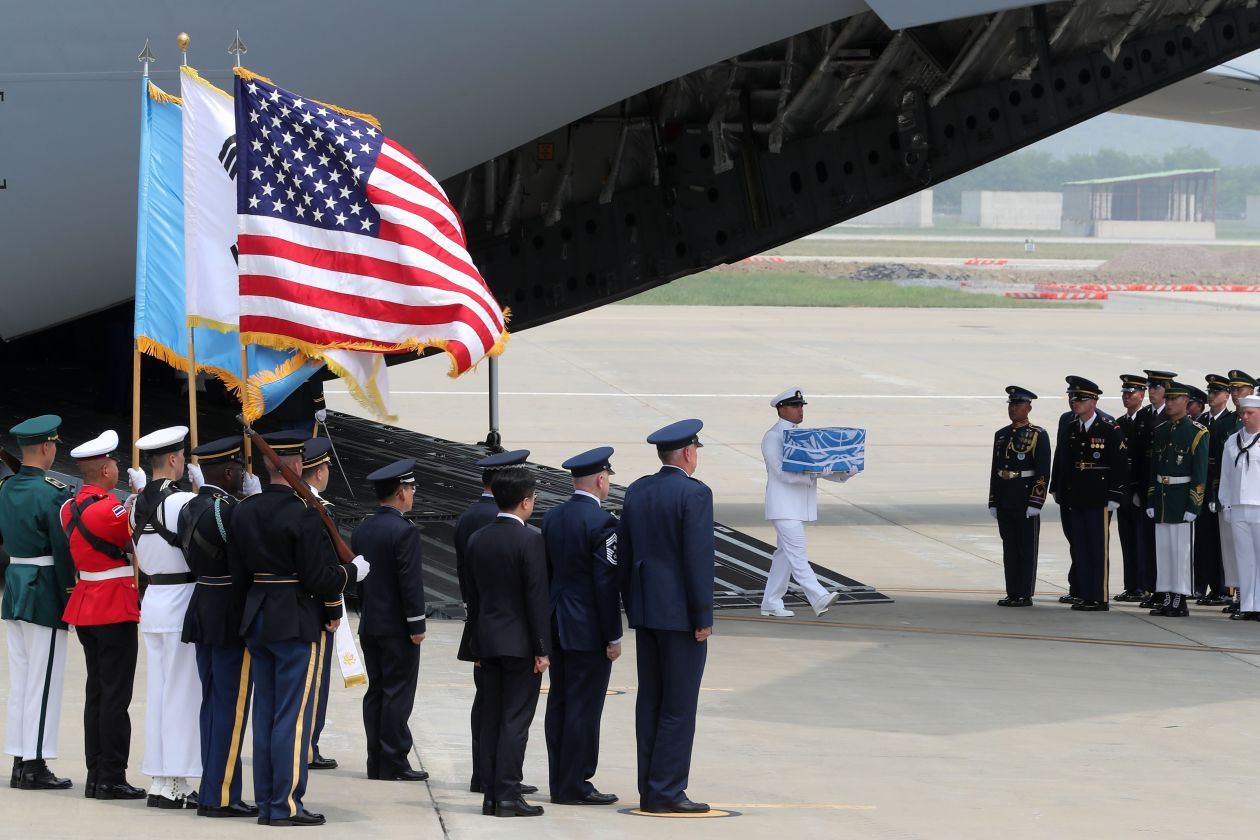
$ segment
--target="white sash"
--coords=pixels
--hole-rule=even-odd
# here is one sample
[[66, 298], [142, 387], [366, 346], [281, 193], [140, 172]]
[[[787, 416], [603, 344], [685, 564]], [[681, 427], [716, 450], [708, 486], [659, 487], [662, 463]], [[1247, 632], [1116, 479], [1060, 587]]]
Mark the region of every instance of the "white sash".
[[348, 616], [343, 616], [334, 635], [336, 657], [343, 677], [344, 685], [348, 688], [367, 684], [367, 678], [364, 665], [350, 628]]

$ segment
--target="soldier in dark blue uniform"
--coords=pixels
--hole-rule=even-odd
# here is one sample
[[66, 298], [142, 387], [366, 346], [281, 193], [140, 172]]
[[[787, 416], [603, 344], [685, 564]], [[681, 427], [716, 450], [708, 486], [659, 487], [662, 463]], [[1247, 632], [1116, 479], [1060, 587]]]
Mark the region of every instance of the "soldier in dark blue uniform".
[[[324, 632], [319, 643], [319, 663], [316, 674], [316, 687], [313, 691], [314, 707], [311, 741], [307, 754], [308, 769], [321, 770], [335, 769], [338, 765], [336, 759], [323, 756], [319, 749], [319, 740], [326, 722], [328, 701], [331, 682], [332, 655], [335, 648], [334, 633]], [[334, 505], [321, 496], [329, 485], [332, 442], [327, 438], [313, 438], [304, 444], [301, 478], [312, 490], [331, 515]], [[322, 406], [322, 388], [319, 399]]]
[[1230, 378], [1217, 374], [1209, 374], [1205, 379], [1207, 390], [1207, 407], [1196, 420], [1209, 430], [1209, 459], [1205, 503], [1194, 526], [1194, 567], [1195, 589], [1199, 596], [1196, 604], [1207, 606], [1222, 606], [1231, 603], [1224, 581], [1219, 513], [1217, 501], [1221, 472], [1221, 457], [1226, 440], [1233, 431], [1236, 417], [1229, 409]]
[[1109, 522], [1111, 514], [1117, 510], [1128, 479], [1128, 462], [1123, 435], [1115, 422], [1100, 415], [1095, 408], [1102, 391], [1096, 384], [1082, 377], [1070, 376], [1066, 378], [1075, 418], [1067, 427], [1064, 442], [1054, 454], [1054, 476], [1051, 487], [1070, 522], [1072, 560], [1076, 568], [1076, 586], [1081, 601], [1072, 605], [1074, 611], [1105, 611], [1109, 609], [1107, 601]]
[[[1069, 593], [1058, 598], [1060, 603], [1069, 604], [1081, 603], [1082, 598], [1078, 591], [1078, 571], [1075, 559], [1076, 555], [1072, 550], [1073, 533], [1071, 527], [1071, 519], [1067, 512], [1066, 503], [1057, 490], [1057, 472], [1052, 469], [1049, 492], [1059, 505], [1061, 528], [1070, 550], [1070, 561], [1068, 573]], [[1067, 439], [1069, 432], [1077, 417], [1072, 407], [1072, 399], [1069, 391], [1069, 410], [1062, 413], [1058, 419], [1054, 449], [1055, 454], [1061, 451]], [[1114, 419], [1104, 411], [1096, 409], [1097, 416], [1109, 422]]]
[[1050, 439], [1045, 429], [1029, 423], [1028, 418], [1036, 394], [1017, 386], [1007, 386], [1008, 413], [1011, 423], [995, 432], [989, 492], [989, 511], [997, 521], [1002, 542], [1007, 596], [996, 603], [1001, 607], [1031, 607], [1036, 578], [1040, 517], [1046, 497], [1051, 468]]
[[[1143, 450], [1141, 461], [1141, 483], [1143, 487], [1141, 498], [1143, 509], [1149, 505], [1147, 475], [1152, 456], [1152, 446], [1155, 428], [1167, 420], [1165, 397], [1167, 386], [1176, 379], [1177, 373], [1150, 369], [1144, 371], [1148, 380], [1148, 394], [1149, 404], [1139, 412], [1144, 426], [1141, 439]], [[1162, 596], [1156, 592], [1157, 571], [1154, 521], [1144, 516], [1141, 525], [1143, 531], [1142, 552], [1140, 556], [1142, 567], [1142, 578], [1147, 584], [1148, 595], [1139, 604], [1141, 608], [1149, 609], [1155, 607]], [[1138, 476], [1130, 471], [1130, 481], [1137, 480]]]
[[[493, 454], [474, 462], [482, 471], [482, 494], [458, 517], [454, 537], [457, 576], [461, 592], [461, 600], [467, 601], [467, 567], [465, 556], [468, 541], [474, 533], [497, 518], [499, 512], [491, 490], [491, 484], [496, 473], [505, 468], [524, 464], [530, 455], [529, 450], [520, 449]], [[469, 792], [483, 793], [479, 772], [480, 717], [482, 705], [480, 668], [474, 666], [473, 673], [475, 690], [470, 717], [472, 740], [472, 771]], [[466, 622], [457, 657], [462, 661], [473, 662], [475, 658], [469, 648], [471, 628]], [[522, 783], [522, 792], [526, 794], [536, 793], [538, 787]]]
[[[270, 481], [261, 493], [243, 500], [235, 510], [226, 548], [232, 575], [253, 575], [244, 606], [241, 626], [251, 657], [255, 687], [253, 721], [253, 775], [261, 825], [323, 825], [324, 816], [307, 811], [302, 804], [308, 773], [306, 762], [298, 760], [309, 742], [313, 707], [312, 688], [319, 661], [318, 644], [322, 631], [335, 629], [343, 614], [342, 594], [347, 584], [366, 577], [370, 566], [359, 556], [350, 564], [337, 566], [335, 551], [319, 517], [284, 480], [280, 472], [269, 466]], [[285, 466], [300, 471], [305, 434], [279, 432], [266, 436]]]
[[683, 420], [648, 435], [647, 442], [656, 446], [662, 465], [660, 472], [637, 479], [626, 492], [618, 535], [619, 567], [623, 576], [623, 594], [630, 626], [635, 629], [639, 688], [636, 709], [640, 809], [652, 813], [700, 813], [710, 810], [707, 804], [690, 801], [686, 794], [694, 737], [698, 694], [707, 655], [707, 640], [712, 631], [714, 543], [712, 491], [692, 476], [698, 464], [700, 420]]
[[420, 530], [404, 517], [414, 504], [416, 486], [414, 457], [400, 460], [367, 475], [381, 507], [356, 528], [352, 538], [352, 549], [371, 563], [374, 574], [359, 587], [361, 610], [359, 627], [360, 641], [369, 683], [362, 705], [367, 745], [367, 774], [369, 779], [423, 781], [430, 776], [426, 771], [411, 769], [408, 758], [414, 743], [408, 724], [416, 694], [421, 644], [425, 638], [426, 615]]
[[1147, 487], [1145, 461], [1149, 447], [1149, 431], [1143, 407], [1148, 381], [1144, 375], [1124, 374], [1121, 378], [1121, 397], [1125, 410], [1116, 420], [1124, 436], [1130, 464], [1128, 481], [1116, 517], [1124, 571], [1124, 590], [1112, 599], [1117, 602], [1140, 602], [1149, 597], [1155, 581], [1146, 579], [1144, 560], [1147, 550], [1147, 519], [1144, 513], [1144, 501]]
[[612, 664], [621, 654], [622, 629], [617, 564], [617, 519], [601, 507], [609, 493], [612, 447], [599, 447], [570, 458], [561, 465], [574, 476], [574, 496], [545, 514], [542, 529], [547, 552], [551, 613], [552, 649], [546, 723], [551, 801], [558, 804], [607, 805], [618, 801], [617, 795], [599, 792], [589, 781], [595, 774], [598, 761], [600, 725]]
[[211, 441], [193, 449], [203, 481], [196, 496], [185, 505], [179, 515], [177, 533], [191, 572], [197, 579], [186, 613], [181, 641], [195, 645], [202, 692], [200, 723], [202, 776], [198, 797], [198, 815], [211, 817], [255, 817], [260, 809], [242, 802], [242, 775], [241, 756], [252, 686], [250, 662], [240, 630], [244, 601], [251, 578], [240, 568], [234, 578], [228, 567], [226, 552], [227, 538], [245, 473], [240, 435]]

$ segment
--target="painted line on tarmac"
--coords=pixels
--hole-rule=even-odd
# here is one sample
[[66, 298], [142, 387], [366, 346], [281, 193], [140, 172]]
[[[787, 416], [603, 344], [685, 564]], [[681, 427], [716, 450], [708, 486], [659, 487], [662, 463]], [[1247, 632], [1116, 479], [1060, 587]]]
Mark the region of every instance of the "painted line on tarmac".
[[711, 803], [711, 808], [727, 810], [738, 809], [816, 810], [865, 811], [878, 810], [876, 805], [800, 803], [744, 803], [740, 804], [720, 803]]
[[[500, 396], [557, 397], [597, 397], [642, 399], [647, 398], [706, 398], [765, 399], [765, 394], [729, 393], [637, 393], [615, 392], [553, 392], [531, 391], [524, 392], [500, 391]], [[1007, 401], [1007, 396], [990, 394], [980, 395], [888, 394], [809, 394], [808, 399], [949, 400], [994, 400]], [[446, 396], [486, 396], [486, 390], [394, 390], [390, 394], [397, 395]], [[325, 393], [343, 395], [349, 394], [348, 390], [327, 389]]]
[[1006, 639], [1091, 645], [1114, 646], [1251, 656], [1260, 656], [1260, 649], [1236, 648], [1203, 645], [1136, 641], [994, 631], [969, 630], [907, 626], [895, 626], [813, 620], [776, 619], [751, 616], [716, 616], [723, 621], [728, 621], [827, 627], [888, 632]]

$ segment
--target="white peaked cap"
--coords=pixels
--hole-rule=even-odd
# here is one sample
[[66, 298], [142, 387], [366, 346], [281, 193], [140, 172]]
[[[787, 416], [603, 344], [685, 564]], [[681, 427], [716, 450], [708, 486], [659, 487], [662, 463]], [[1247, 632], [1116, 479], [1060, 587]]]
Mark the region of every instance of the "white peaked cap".
[[104, 456], [113, 452], [118, 448], [119, 436], [114, 430], [107, 430], [94, 439], [74, 448], [70, 454], [73, 459], [84, 460]]
[[800, 388], [795, 386], [786, 390], [771, 398], [770, 403], [770, 407], [777, 408], [780, 402], [799, 396], [803, 399], [803, 394]]
[[173, 426], [154, 431], [143, 436], [135, 442], [135, 446], [141, 451], [155, 451], [165, 449], [172, 449], [182, 444], [188, 434], [189, 430], [188, 426]]

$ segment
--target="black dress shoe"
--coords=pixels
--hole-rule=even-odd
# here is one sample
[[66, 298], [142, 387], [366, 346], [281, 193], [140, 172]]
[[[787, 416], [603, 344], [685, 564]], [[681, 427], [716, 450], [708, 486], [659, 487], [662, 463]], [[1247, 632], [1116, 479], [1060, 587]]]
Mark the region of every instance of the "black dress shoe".
[[384, 780], [407, 781], [424, 781], [428, 779], [430, 775], [427, 771], [421, 770], [408, 769], [394, 774], [380, 777]]
[[1078, 596], [1070, 595], [1063, 595], [1058, 598], [1059, 603], [1066, 604], [1078, 604], [1083, 602], [1083, 599]]
[[161, 798], [156, 794], [148, 793], [146, 799], [146, 807], [150, 807], [154, 808], [158, 807], [158, 800]]
[[1230, 615], [1230, 620], [1245, 621], [1251, 621], [1260, 620], [1260, 612], [1248, 611], [1240, 611]]
[[145, 798], [146, 790], [131, 785], [125, 781], [118, 783], [98, 783], [94, 785], [94, 798], [101, 800], [136, 800]]
[[1015, 601], [1019, 600], [1008, 596], [997, 601], [995, 605], [1002, 607], [1010, 607], [1015, 606]]
[[57, 777], [48, 769], [44, 760], [38, 759], [24, 762], [19, 784], [19, 788], [23, 790], [55, 790], [68, 789], [72, 787], [71, 779]]
[[519, 785], [520, 795], [530, 795], [538, 792], [538, 787], [523, 783]]
[[683, 799], [676, 802], [663, 806], [648, 808], [641, 808], [641, 810], [650, 813], [704, 813], [710, 810], [710, 806], [706, 803], [702, 803], [694, 802], [688, 799]]
[[554, 804], [571, 805], [609, 805], [617, 802], [619, 798], [615, 795], [594, 791], [578, 799], [568, 799], [564, 800], [555, 798], [551, 800]]
[[483, 789], [482, 785], [478, 782], [471, 782], [469, 788], [469, 792], [474, 793], [483, 793]]
[[1031, 597], [1023, 597], [1014, 599], [1011, 605], [1013, 607], [1030, 607], [1034, 605], [1034, 603]]
[[84, 793], [84, 798], [96, 798], [96, 792], [97, 786], [95, 782], [85, 782]]
[[222, 807], [200, 805], [197, 810], [198, 815], [213, 818], [240, 818], [257, 817], [259, 813], [259, 807], [242, 802], [238, 802]]
[[1154, 616], [1163, 616], [1167, 614], [1167, 607], [1162, 606], [1149, 610], [1149, 615]]
[[495, 813], [496, 817], [526, 817], [541, 816], [544, 812], [543, 806], [531, 805], [519, 797], [512, 800], [499, 801], [496, 805]]
[[285, 826], [316, 826], [326, 824], [326, 819], [324, 815], [310, 812], [302, 809], [295, 815], [290, 817], [270, 820], [269, 825], [274, 827]]
[[10, 788], [19, 788], [22, 773], [23, 759], [20, 757], [14, 757], [10, 783]]
[[482, 807], [482, 816], [495, 816], [495, 803], [491, 800], [483, 800]]
[[321, 756], [308, 763], [308, 769], [313, 770], [330, 770], [338, 767], [338, 762], [334, 759]]
[[1189, 617], [1189, 609], [1184, 605], [1179, 608], [1175, 607], [1166, 608], [1162, 614], [1165, 617]]
[[1239, 604], [1231, 602], [1229, 605], [1225, 606], [1222, 610], [1223, 613], [1231, 613], [1229, 614], [1237, 613], [1240, 609]]
[[1204, 599], [1202, 603], [1207, 606], [1224, 606], [1232, 603], [1232, 599], [1228, 596], [1218, 595], [1211, 595]]
[[1082, 600], [1081, 602], [1073, 604], [1071, 609], [1075, 611], [1109, 611], [1109, 604], [1104, 601], [1088, 601]]

